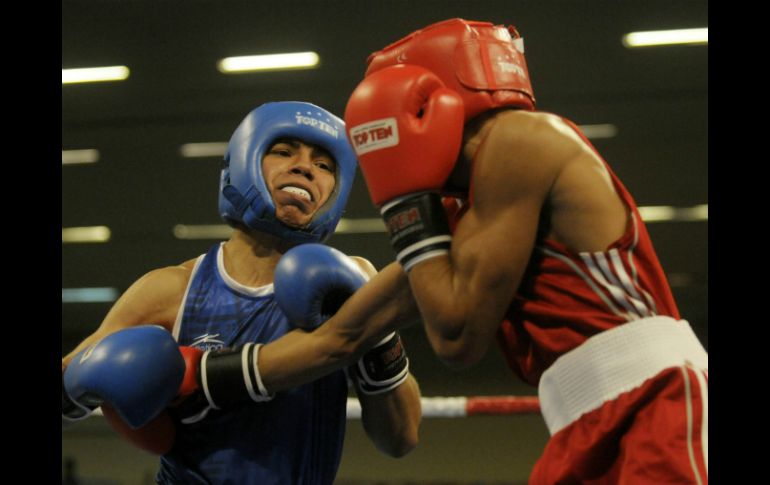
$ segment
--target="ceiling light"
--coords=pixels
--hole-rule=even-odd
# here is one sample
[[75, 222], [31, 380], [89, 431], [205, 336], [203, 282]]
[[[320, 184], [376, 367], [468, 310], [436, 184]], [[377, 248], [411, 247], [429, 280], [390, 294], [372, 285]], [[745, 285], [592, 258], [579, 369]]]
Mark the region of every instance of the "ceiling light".
[[587, 138], [592, 139], [612, 138], [616, 135], [618, 131], [616, 126], [612, 124], [597, 124], [593, 125], [579, 125], [580, 129]]
[[[212, 225], [195, 225], [177, 224], [172, 229], [173, 235], [178, 239], [188, 240], [209, 239], [228, 239], [232, 234], [232, 228], [226, 224]], [[335, 232], [340, 234], [363, 233], [381, 233], [387, 230], [381, 218], [359, 218], [355, 219], [343, 218], [338, 224]]]
[[84, 303], [107, 302], [112, 302], [116, 300], [118, 296], [118, 292], [116, 288], [106, 287], [95, 287], [93, 288], [62, 288], [62, 303]]
[[62, 243], [103, 243], [109, 241], [111, 236], [111, 230], [106, 226], [91, 226], [89, 227], [76, 227], [62, 228]]
[[228, 142], [210, 142], [208, 143], [191, 143], [183, 144], [180, 148], [181, 155], [186, 158], [209, 157], [222, 157], [226, 152], [228, 146]]
[[381, 218], [358, 218], [358, 219], [342, 218], [334, 231], [337, 233], [369, 233], [386, 232], [386, 226]]
[[696, 28], [692, 29], [666, 30], [634, 32], [624, 35], [622, 39], [623, 45], [629, 48], [653, 46], [681, 44], [708, 44], [708, 28]]
[[265, 70], [277, 70], [308, 69], [317, 67], [320, 59], [317, 53], [313, 52], [299, 52], [295, 53], [232, 57], [224, 58], [217, 63], [217, 67], [220, 72], [227, 73], [245, 72]]
[[110, 66], [108, 67], [69, 69], [62, 69], [62, 84], [111, 81], [118, 81], [128, 79], [130, 70], [125, 66]]
[[62, 150], [62, 165], [77, 164], [85, 164], [94, 163], [99, 160], [99, 151], [95, 149], [82, 149], [80, 150]]
[[172, 231], [174, 236], [179, 239], [187, 240], [206, 239], [228, 239], [232, 234], [233, 229], [229, 226], [224, 224], [216, 225], [192, 225], [176, 224]]
[[691, 207], [652, 206], [638, 207], [640, 215], [646, 223], [672, 221], [681, 222], [704, 221], [708, 221], [708, 204], [704, 204]]
[[[662, 222], [675, 222], [708, 221], [708, 204], [690, 207], [654, 206], [643, 206], [638, 208], [643, 220], [647, 223]], [[191, 225], [179, 224], [174, 226], [172, 232], [176, 238], [185, 240], [208, 239], [228, 239], [232, 234], [233, 229], [226, 224], [212, 225]], [[381, 218], [342, 218], [335, 229], [335, 234], [373, 234], [386, 232], [386, 227]]]

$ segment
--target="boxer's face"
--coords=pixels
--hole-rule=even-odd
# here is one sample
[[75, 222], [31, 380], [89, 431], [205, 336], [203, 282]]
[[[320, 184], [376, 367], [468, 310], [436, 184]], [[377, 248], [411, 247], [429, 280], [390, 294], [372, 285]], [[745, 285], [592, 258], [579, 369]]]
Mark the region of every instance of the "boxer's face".
[[268, 150], [262, 161], [263, 176], [276, 207], [276, 217], [282, 222], [293, 227], [303, 227], [310, 223], [314, 214], [321, 208], [331, 195], [335, 186], [336, 164], [331, 155], [325, 150], [317, 146], [305, 143], [293, 138], [278, 139]]

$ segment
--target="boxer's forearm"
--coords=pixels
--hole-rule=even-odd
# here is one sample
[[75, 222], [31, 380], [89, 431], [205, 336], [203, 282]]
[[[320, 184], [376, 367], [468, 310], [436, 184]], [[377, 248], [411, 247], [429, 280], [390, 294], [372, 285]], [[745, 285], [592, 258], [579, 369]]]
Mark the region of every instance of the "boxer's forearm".
[[448, 255], [443, 255], [423, 262], [413, 268], [409, 274], [412, 291], [420, 311], [428, 339], [437, 355], [446, 364], [452, 367], [463, 368], [475, 363], [485, 354], [501, 321], [515, 289], [506, 275], [492, 277], [496, 269], [488, 269], [491, 265], [476, 257], [474, 262], [459, 262]]
[[422, 415], [419, 385], [412, 375], [407, 378], [402, 384], [391, 391], [382, 394], [370, 395], [360, 392], [358, 394], [362, 409], [362, 422], [367, 434], [381, 452], [394, 457], [401, 457], [408, 453], [417, 445], [419, 438], [419, 427]]
[[350, 297], [335, 315], [325, 323], [313, 331], [297, 329], [262, 347], [259, 356], [259, 368], [263, 383], [270, 392], [276, 392], [309, 382], [352, 364], [385, 335], [399, 328], [415, 323], [418, 317], [417, 310], [405, 275], [398, 264], [391, 264]]

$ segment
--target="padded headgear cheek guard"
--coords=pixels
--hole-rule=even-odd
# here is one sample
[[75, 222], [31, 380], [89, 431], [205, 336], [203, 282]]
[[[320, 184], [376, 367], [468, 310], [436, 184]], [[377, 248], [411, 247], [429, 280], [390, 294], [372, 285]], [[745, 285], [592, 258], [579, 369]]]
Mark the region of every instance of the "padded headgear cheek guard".
[[487, 110], [505, 106], [511, 106], [534, 111], [535, 101], [524, 54], [523, 40], [513, 27], [505, 27], [487, 22], [468, 21], [461, 19], [451, 19], [427, 26], [370, 55], [368, 61], [367, 75], [386, 67], [398, 64], [413, 64], [429, 69], [441, 79], [447, 87], [457, 92], [463, 99], [465, 107], [465, 122]]
[[[222, 218], [230, 224], [239, 223], [249, 228], [267, 232], [293, 243], [323, 242], [332, 234], [342, 216], [355, 176], [357, 159], [346, 137], [344, 121], [324, 109], [312, 104], [303, 102], [274, 102], [264, 104], [249, 113], [234, 132], [229, 143], [220, 177], [219, 200], [219, 211]], [[264, 179], [262, 169], [262, 160], [272, 144], [279, 138], [295, 138], [306, 143], [320, 146], [330, 153], [336, 162], [336, 178], [334, 190], [324, 205], [319, 209], [306, 227], [298, 228], [286, 225], [275, 217], [275, 205]]]

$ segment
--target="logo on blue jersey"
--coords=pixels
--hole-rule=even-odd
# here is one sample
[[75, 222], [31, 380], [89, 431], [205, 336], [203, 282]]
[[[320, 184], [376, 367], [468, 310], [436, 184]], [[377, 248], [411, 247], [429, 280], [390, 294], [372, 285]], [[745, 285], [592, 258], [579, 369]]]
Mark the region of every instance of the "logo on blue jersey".
[[191, 346], [199, 348], [204, 351], [211, 350], [215, 350], [224, 347], [224, 342], [215, 338], [221, 334], [208, 334], [208, 333], [195, 338], [194, 338]]

